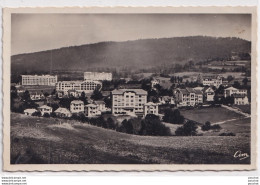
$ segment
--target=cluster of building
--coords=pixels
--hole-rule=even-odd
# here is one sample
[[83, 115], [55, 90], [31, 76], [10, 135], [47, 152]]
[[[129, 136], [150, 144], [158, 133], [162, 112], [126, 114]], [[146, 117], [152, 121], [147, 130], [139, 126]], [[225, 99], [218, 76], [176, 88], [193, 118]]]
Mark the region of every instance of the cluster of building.
[[[193, 106], [200, 105], [214, 101], [215, 94], [214, 90], [224, 83], [221, 76], [204, 76], [198, 75], [197, 81], [201, 83], [204, 87], [187, 88], [178, 88], [173, 91], [175, 97], [167, 96], [159, 97], [159, 103], [148, 102], [147, 99], [148, 92], [140, 88], [130, 88], [114, 89], [111, 93], [112, 104], [111, 109], [106, 108], [104, 101], [95, 101], [85, 106], [83, 101], [77, 100], [72, 101], [70, 105], [70, 109], [60, 107], [56, 110], [54, 112], [57, 116], [64, 117], [70, 117], [74, 114], [83, 113], [85, 116], [90, 117], [100, 116], [104, 112], [110, 110], [113, 115], [145, 116], [148, 114], [152, 114], [159, 115], [158, 106], [161, 104], [173, 104], [179, 107]], [[67, 95], [71, 95], [75, 97], [80, 97], [82, 92], [87, 93], [91, 93], [96, 89], [102, 90], [102, 81], [112, 81], [112, 73], [84, 72], [84, 80], [80, 81], [57, 81], [57, 76], [45, 75], [40, 76], [34, 75], [22, 75], [22, 85], [55, 85], [56, 92], [60, 96]], [[237, 89], [233, 87], [224, 88], [224, 97], [234, 97], [234, 104], [242, 105], [249, 104], [246, 89]], [[43, 115], [46, 113], [50, 114], [53, 112], [51, 107], [43, 105], [37, 109], [26, 109], [24, 113], [30, 115], [34, 112], [39, 111]], [[163, 79], [153, 79], [151, 82], [151, 88], [156, 90], [156, 85], [162, 83]], [[31, 100], [39, 100], [45, 97], [42, 93], [31, 94]]]
[[110, 109], [106, 108], [104, 101], [96, 101], [90, 104], [84, 105], [84, 102], [80, 100], [75, 100], [70, 102], [70, 109], [59, 107], [57, 110], [53, 111], [53, 108], [49, 106], [45, 105], [43, 105], [39, 107], [36, 109], [25, 109], [24, 112], [27, 115], [31, 115], [36, 112], [40, 112], [41, 116], [43, 116], [46, 114], [50, 115], [54, 112], [56, 116], [61, 117], [70, 117], [74, 114], [83, 114], [87, 117], [94, 117], [99, 116], [103, 113], [101, 112], [105, 112], [109, 110]]

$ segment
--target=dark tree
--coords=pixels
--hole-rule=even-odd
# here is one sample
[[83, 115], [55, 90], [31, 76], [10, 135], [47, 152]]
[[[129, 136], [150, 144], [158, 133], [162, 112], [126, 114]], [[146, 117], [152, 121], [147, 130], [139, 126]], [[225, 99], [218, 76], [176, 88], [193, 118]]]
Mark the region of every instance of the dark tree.
[[22, 98], [23, 100], [27, 102], [31, 100], [29, 91], [27, 90], [23, 93]]
[[197, 133], [197, 126], [195, 122], [193, 121], [188, 121], [182, 126], [177, 128], [177, 130], [175, 132], [176, 135], [179, 136], [195, 136]]
[[96, 88], [93, 92], [92, 96], [91, 94], [91, 99], [95, 100], [99, 100], [103, 98], [103, 96], [99, 89]]
[[179, 110], [177, 109], [174, 110], [174, 111], [171, 109], [166, 109], [165, 112], [163, 119], [164, 122], [167, 122], [175, 124], [182, 124], [184, 121], [184, 117], [181, 115]]

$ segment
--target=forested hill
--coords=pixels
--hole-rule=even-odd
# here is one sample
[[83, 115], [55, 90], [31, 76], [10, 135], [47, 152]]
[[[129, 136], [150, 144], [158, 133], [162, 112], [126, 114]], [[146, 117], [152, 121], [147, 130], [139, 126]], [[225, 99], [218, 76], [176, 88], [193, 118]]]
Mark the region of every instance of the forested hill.
[[120, 42], [105, 42], [57, 49], [26, 54], [15, 55], [11, 57], [11, 65], [13, 73], [33, 72], [42, 71], [57, 70], [84, 70], [97, 67], [124, 67], [145, 68], [162, 64], [180, 64], [192, 60], [196, 62], [199, 61], [204, 61], [208, 59], [226, 59], [231, 57], [235, 53], [250, 53], [251, 42], [237, 38], [219, 38], [199, 36], [192, 37], [176, 37], [172, 38], [150, 39]]

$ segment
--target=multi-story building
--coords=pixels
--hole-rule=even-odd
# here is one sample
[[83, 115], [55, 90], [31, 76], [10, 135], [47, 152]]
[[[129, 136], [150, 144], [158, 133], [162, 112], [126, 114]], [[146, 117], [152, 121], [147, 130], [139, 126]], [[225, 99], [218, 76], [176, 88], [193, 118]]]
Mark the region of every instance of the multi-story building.
[[84, 111], [86, 116], [89, 117], [93, 117], [101, 115], [101, 111], [99, 109], [98, 105], [94, 104], [87, 104], [89, 105], [85, 105], [85, 109]]
[[79, 93], [85, 92], [86, 93], [92, 93], [96, 88], [100, 88], [101, 90], [102, 84], [102, 83], [98, 81], [88, 80], [84, 81], [61, 81], [56, 83], [56, 91], [58, 92], [62, 92], [66, 95], [68, 95], [68, 93], [70, 90], [74, 90], [78, 92]]
[[232, 95], [234, 96], [234, 104], [239, 105], [244, 105], [249, 104], [248, 98], [246, 94], [236, 94]]
[[144, 111], [144, 104], [147, 103], [147, 93], [145, 90], [139, 89], [116, 89], [111, 92], [112, 96], [112, 114], [116, 115], [125, 114], [134, 114], [138, 115], [139, 114], [143, 115]]
[[44, 114], [49, 114], [49, 116], [52, 112], [52, 107], [45, 105], [41, 106], [37, 109], [41, 112], [42, 117]]
[[214, 86], [218, 88], [221, 84], [222, 86], [222, 77], [218, 76], [220, 75], [214, 76], [205, 76], [201, 77], [200, 74], [197, 78], [197, 80], [205, 86]]
[[71, 113], [84, 113], [84, 102], [80, 100], [75, 100], [71, 101], [70, 105], [70, 109]]
[[112, 73], [100, 72], [84, 72], [84, 80], [91, 80], [106, 81], [104, 80], [108, 81], [111, 81], [112, 79]]
[[147, 103], [145, 103], [144, 106], [144, 116], [148, 115], [146, 114], [151, 114], [158, 115], [159, 114], [158, 111], [158, 104], [157, 103], [149, 102]]
[[55, 75], [56, 76], [50, 75], [22, 75], [22, 85], [41, 85], [54, 86], [57, 81], [57, 76]]
[[54, 111], [56, 115], [56, 116], [61, 117], [71, 117], [72, 115], [70, 111], [66, 108], [59, 107], [58, 109]]
[[229, 88], [224, 89], [224, 96], [225, 98], [231, 96], [235, 94], [243, 95], [247, 95], [247, 90], [245, 89], [238, 89], [233, 87], [229, 87]]
[[206, 101], [209, 102], [210, 102], [214, 101], [215, 92], [214, 91], [211, 87], [205, 87], [203, 90], [204, 96]]
[[193, 106], [204, 103], [203, 102], [203, 92], [200, 90], [191, 88], [188, 88], [184, 89], [177, 89], [175, 92], [176, 102], [177, 106]]

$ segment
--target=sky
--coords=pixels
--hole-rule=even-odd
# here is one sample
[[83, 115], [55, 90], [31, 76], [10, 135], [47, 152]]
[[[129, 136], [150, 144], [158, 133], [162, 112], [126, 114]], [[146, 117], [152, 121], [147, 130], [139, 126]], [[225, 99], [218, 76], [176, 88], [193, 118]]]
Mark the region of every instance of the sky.
[[108, 41], [122, 41], [152, 38], [179, 37], [186, 36], [195, 36], [200, 35], [218, 37], [237, 37], [251, 41], [251, 16], [248, 14], [12, 14], [11, 21], [11, 54], [14, 55], [24, 53], [28, 53], [53, 49], [64, 47], [80, 45]]

